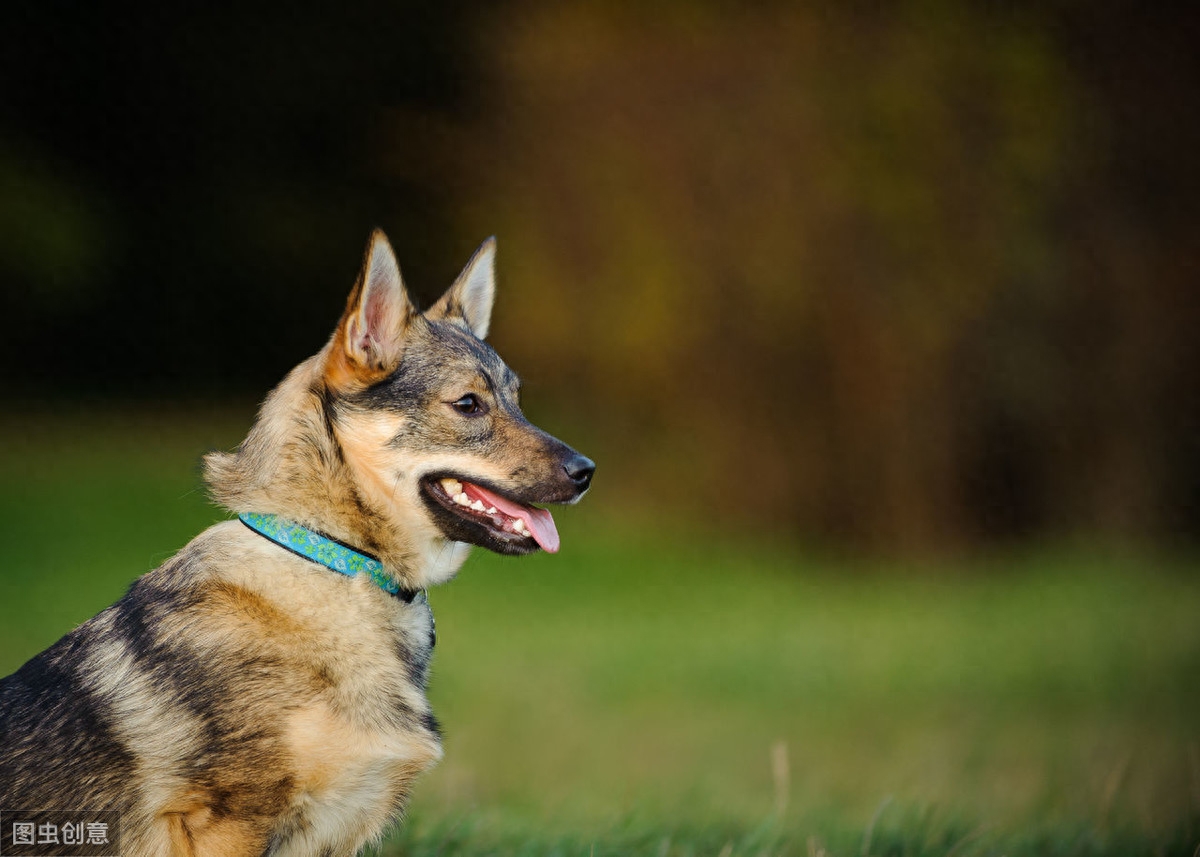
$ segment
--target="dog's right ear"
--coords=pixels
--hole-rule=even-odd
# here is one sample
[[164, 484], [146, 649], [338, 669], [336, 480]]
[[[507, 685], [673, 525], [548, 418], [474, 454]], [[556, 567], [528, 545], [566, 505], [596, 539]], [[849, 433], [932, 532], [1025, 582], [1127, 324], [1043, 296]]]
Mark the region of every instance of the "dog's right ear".
[[385, 377], [399, 365], [408, 326], [416, 311], [404, 285], [392, 248], [383, 232], [377, 228], [370, 238], [362, 270], [348, 300], [346, 310], [338, 326], [326, 374], [334, 382], [344, 382], [354, 378], [367, 384]]

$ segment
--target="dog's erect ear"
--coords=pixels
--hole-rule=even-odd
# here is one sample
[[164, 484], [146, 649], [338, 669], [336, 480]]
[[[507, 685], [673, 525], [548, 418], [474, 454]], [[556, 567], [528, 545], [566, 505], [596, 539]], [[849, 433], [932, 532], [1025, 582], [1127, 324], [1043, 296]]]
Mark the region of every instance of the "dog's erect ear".
[[480, 339], [485, 339], [489, 329], [495, 293], [495, 282], [494, 265], [496, 246], [495, 237], [489, 237], [479, 248], [450, 288], [426, 314], [430, 319], [461, 321]]
[[372, 233], [362, 270], [348, 300], [347, 307], [335, 336], [334, 365], [338, 373], [348, 372], [365, 380], [381, 377], [392, 371], [399, 364], [406, 332], [415, 309], [407, 293], [392, 249], [384, 233], [377, 229]]

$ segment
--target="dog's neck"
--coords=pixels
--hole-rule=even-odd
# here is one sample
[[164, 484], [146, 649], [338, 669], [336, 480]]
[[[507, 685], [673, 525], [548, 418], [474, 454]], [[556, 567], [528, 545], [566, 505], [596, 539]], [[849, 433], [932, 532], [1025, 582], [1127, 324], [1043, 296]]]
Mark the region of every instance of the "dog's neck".
[[386, 500], [366, 486], [343, 450], [322, 375], [324, 351], [296, 367], [268, 396], [247, 438], [234, 453], [210, 453], [205, 459], [205, 477], [214, 500], [236, 513], [271, 513], [315, 529], [380, 559], [386, 571], [402, 588], [416, 590], [450, 579], [466, 559], [470, 546], [445, 539], [429, 522], [412, 518], [399, 522]]
[[407, 603], [411, 603], [421, 590], [408, 590], [401, 587], [384, 569], [382, 562], [375, 557], [367, 555], [325, 535], [273, 514], [251, 513], [242, 512], [238, 517], [248, 528], [281, 547], [312, 562], [352, 578], [362, 573], [383, 591]]

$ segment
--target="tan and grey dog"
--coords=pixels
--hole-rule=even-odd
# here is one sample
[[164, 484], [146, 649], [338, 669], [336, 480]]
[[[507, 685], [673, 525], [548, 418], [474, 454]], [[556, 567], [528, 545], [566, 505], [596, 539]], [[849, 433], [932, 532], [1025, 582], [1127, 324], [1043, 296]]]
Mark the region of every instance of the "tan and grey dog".
[[485, 342], [494, 298], [494, 242], [486, 241], [445, 296], [422, 314], [409, 299], [387, 238], [376, 232], [336, 333], [319, 353], [297, 366], [267, 398], [249, 435], [235, 452], [209, 454], [205, 474], [214, 499], [244, 518], [282, 524], [374, 571], [354, 574], [300, 554], [239, 520], [221, 522], [199, 535], [171, 560], [136, 581], [122, 600], [75, 630], [0, 683], [0, 811], [82, 810], [119, 812], [122, 857], [261, 855], [352, 855], [379, 837], [402, 812], [416, 777], [442, 757], [439, 732], [424, 691], [433, 642], [433, 618], [421, 589], [452, 578], [473, 544], [511, 555], [559, 548], [551, 514], [530, 504], [575, 503], [590, 486], [593, 462], [523, 419], [517, 378]]

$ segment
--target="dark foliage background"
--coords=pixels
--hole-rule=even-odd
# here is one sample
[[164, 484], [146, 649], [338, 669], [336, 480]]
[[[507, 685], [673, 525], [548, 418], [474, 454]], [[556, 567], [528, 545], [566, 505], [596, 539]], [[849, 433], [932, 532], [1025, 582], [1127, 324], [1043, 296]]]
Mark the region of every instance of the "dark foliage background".
[[485, 235], [499, 235], [501, 291], [494, 341], [531, 383], [533, 408], [556, 413], [600, 461], [613, 510], [660, 513], [665, 490], [674, 514], [837, 545], [902, 553], [1074, 536], [1179, 544], [1200, 532], [1200, 412], [1196, 230], [1200, 191], [1196, 15], [1153, 5], [931, 3], [739, 6], [721, 3], [534, 3], [122, 7], [44, 2], [8, 4], [0, 15], [0, 309], [8, 323], [0, 348], [10, 402], [254, 398], [329, 335], [371, 226], [388, 230], [413, 290], [431, 301]]

